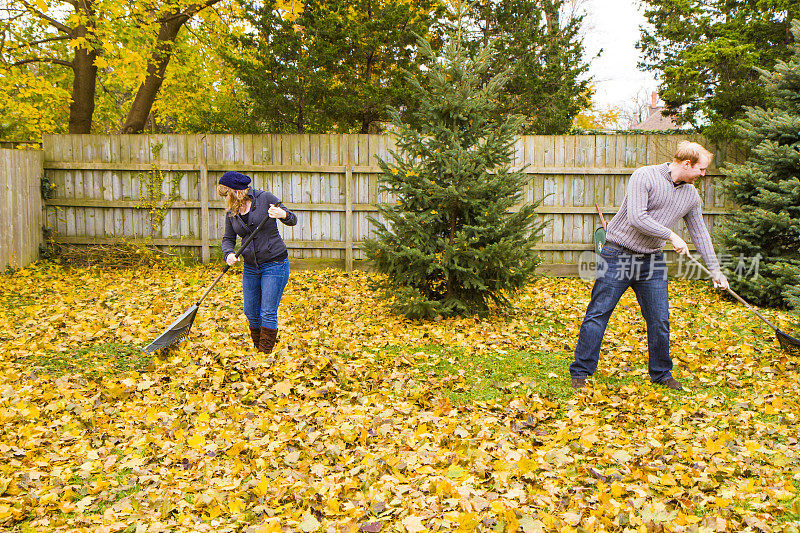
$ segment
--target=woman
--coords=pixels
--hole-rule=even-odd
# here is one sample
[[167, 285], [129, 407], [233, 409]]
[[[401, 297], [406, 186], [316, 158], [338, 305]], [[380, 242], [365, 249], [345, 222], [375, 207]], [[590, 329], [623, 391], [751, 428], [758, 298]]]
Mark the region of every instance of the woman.
[[238, 172], [230, 171], [223, 173], [216, 191], [224, 198], [226, 211], [225, 232], [222, 242], [223, 256], [230, 267], [239, 259], [233, 254], [237, 235], [245, 239], [266, 217], [270, 218], [239, 256], [244, 259], [243, 270], [243, 306], [255, 348], [261, 352], [270, 353], [276, 344], [278, 331], [277, 320], [277, 310], [289, 276], [288, 255], [286, 246], [279, 234], [276, 219], [280, 219], [283, 224], [293, 227], [297, 222], [297, 217], [285, 207], [277, 197], [268, 192], [250, 188], [251, 178]]

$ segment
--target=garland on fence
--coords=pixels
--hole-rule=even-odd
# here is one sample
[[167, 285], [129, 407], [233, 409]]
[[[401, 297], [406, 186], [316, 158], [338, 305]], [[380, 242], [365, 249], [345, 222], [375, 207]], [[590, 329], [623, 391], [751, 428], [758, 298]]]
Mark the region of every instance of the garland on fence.
[[164, 193], [163, 186], [165, 175], [156, 162], [163, 147], [163, 143], [151, 144], [151, 152], [153, 156], [150, 171], [137, 174], [143, 190], [141, 198], [136, 207], [142, 209], [147, 209], [149, 217], [149, 233], [148, 238], [152, 239], [157, 230], [160, 231], [163, 222], [177, 197], [177, 189], [182, 175], [173, 175], [169, 180], [170, 187], [168, 196]]
[[52, 182], [52, 179], [47, 175], [43, 175], [41, 179], [40, 190], [43, 201], [54, 197], [55, 195], [56, 184]]

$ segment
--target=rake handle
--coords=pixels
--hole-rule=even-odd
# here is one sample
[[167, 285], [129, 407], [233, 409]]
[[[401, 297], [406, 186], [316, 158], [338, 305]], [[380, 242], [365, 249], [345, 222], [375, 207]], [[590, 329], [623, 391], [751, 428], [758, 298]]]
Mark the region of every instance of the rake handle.
[[606, 228], [606, 224], [603, 213], [602, 212], [598, 203], [596, 202], [595, 201], [596, 208], [601, 221], [602, 226], [605, 232]]
[[[744, 304], [745, 306], [773, 329], [777, 331], [779, 329], [772, 322], [767, 319], [751, 305], [736, 293], [729, 287], [725, 289], [736, 299], [740, 302]], [[685, 254], [697, 265], [706, 273], [713, 278], [713, 276], [709, 270], [702, 264], [690, 254]]]
[[[243, 251], [250, 243], [266, 222], [270, 218], [268, 214], [251, 233], [244, 240], [235, 255], [236, 259], [241, 255]], [[226, 263], [219, 274], [214, 281], [200, 298], [196, 305], [199, 307], [201, 303], [223, 276], [231, 267]]]

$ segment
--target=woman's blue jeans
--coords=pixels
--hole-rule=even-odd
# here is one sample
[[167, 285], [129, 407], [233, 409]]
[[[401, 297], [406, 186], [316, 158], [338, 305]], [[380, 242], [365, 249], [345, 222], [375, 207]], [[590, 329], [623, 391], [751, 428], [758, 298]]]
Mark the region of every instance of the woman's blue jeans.
[[662, 382], [672, 377], [671, 372], [673, 364], [669, 354], [669, 314], [667, 268], [662, 253], [634, 255], [621, 250], [613, 245], [605, 244], [598, 259], [597, 274], [587, 311], [579, 332], [574, 361], [570, 367], [570, 373], [572, 378], [584, 378], [595, 373], [598, 363], [602, 340], [610, 317], [619, 300], [628, 287], [633, 288], [646, 323], [649, 355], [648, 367], [651, 381]]
[[284, 260], [264, 263], [256, 267], [244, 263], [242, 276], [243, 290], [243, 302], [244, 312], [251, 328], [257, 328], [261, 327], [277, 329], [277, 312], [281, 298], [289, 277], [289, 267], [288, 258]]

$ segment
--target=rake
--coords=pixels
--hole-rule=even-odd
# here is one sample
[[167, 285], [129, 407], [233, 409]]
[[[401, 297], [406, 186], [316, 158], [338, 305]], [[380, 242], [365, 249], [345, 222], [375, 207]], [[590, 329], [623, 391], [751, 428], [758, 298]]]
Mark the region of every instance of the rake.
[[[202, 302], [222, 277], [229, 269], [231, 265], [225, 264], [221, 271], [214, 281], [196, 303], [191, 306], [185, 311], [160, 335], [147, 346], [144, 348], [144, 352], [148, 353], [171, 345], [178, 342], [188, 336], [198, 310]], [[242, 243], [235, 255], [237, 259], [270, 217], [266, 216], [256, 228]]]
[[[793, 355], [800, 355], [800, 340], [782, 331], [774, 324], [766, 318], [735, 292], [728, 287], [727, 290], [731, 295], [746, 306], [751, 311], [774, 330], [778, 341], [782, 349], [787, 353]], [[686, 255], [707, 274], [713, 278], [713, 276], [709, 270], [690, 254]]]
[[602, 212], [598, 203], [595, 201], [596, 208], [601, 221], [602, 227], [597, 228], [594, 233], [594, 241], [595, 253], [599, 256], [606, 241], [606, 223]]

